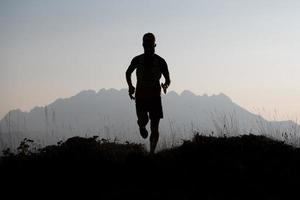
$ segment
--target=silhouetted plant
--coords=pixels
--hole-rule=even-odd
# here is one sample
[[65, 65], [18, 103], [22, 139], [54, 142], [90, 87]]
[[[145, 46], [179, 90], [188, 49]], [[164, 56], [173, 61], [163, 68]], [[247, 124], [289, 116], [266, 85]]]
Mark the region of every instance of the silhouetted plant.
[[30, 149], [31, 145], [34, 141], [30, 139], [26, 138], [24, 138], [23, 142], [22, 140], [18, 148], [17, 149], [19, 154], [22, 155], [28, 155], [32, 153]]
[[10, 148], [7, 148], [2, 151], [4, 157], [9, 157], [14, 155], [11, 150]]

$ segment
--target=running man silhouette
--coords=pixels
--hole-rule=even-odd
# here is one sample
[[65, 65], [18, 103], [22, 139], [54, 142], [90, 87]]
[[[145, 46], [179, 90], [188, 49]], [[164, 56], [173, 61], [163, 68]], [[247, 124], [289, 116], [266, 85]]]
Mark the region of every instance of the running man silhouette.
[[[159, 123], [161, 118], [163, 118], [163, 113], [161, 97], [161, 86], [165, 94], [171, 82], [170, 80], [168, 68], [166, 61], [155, 53], [155, 49], [156, 45], [155, 41], [155, 37], [153, 33], [146, 33], [143, 37], [143, 43], [144, 53], [133, 58], [126, 72], [126, 80], [129, 87], [129, 96], [133, 101], [135, 99], [137, 119], [138, 117], [137, 124], [138, 124], [141, 136], [145, 139], [149, 136], [146, 127], [150, 117], [150, 127], [151, 131], [150, 140], [150, 154], [154, 153], [158, 141], [159, 135]], [[133, 85], [131, 79], [131, 73], [136, 69], [137, 78], [136, 89]], [[160, 80], [162, 73], [165, 79], [165, 83], [160, 84]], [[135, 98], [133, 95], [135, 92]]]

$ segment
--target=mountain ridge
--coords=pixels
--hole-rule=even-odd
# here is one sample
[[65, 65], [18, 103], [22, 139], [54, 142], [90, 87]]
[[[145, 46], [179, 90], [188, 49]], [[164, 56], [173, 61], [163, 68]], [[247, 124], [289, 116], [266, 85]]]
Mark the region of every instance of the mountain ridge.
[[[103, 88], [97, 91], [91, 89], [83, 90], [79, 92], [74, 95], [68, 97], [62, 98], [59, 97], [52, 102], [44, 106], [35, 106], [31, 109], [28, 111], [24, 111], [19, 108], [13, 109], [11, 110], [6, 114], [4, 116], [0, 121], [2, 120], [11, 112], [29, 113], [37, 109], [45, 108], [47, 106], [66, 100], [83, 95], [90, 94], [88, 95], [93, 95], [98, 94], [102, 92], [117, 92], [115, 91], [122, 92], [127, 92], [127, 89], [125, 88], [121, 88], [120, 90], [113, 88], [109, 88], [107, 89]], [[210, 96], [206, 94], [200, 95], [196, 94], [189, 90], [184, 90], [180, 93], [175, 92], [177, 91], [172, 90], [170, 91], [168, 91], [166, 95], [186, 96], [206, 97], [210, 98], [211, 97], [222, 97], [226, 98], [231, 101], [232, 101], [230, 97], [221, 92], [218, 94], [214, 94], [210, 95]]]
[[[125, 140], [129, 138], [137, 142], [141, 142], [136, 122], [136, 117], [134, 101], [129, 100], [127, 88], [123, 88], [119, 90], [112, 88], [107, 89], [103, 88], [97, 91], [93, 90], [83, 90], [72, 96], [65, 98], [59, 98], [45, 106], [37, 106], [33, 108], [28, 112], [17, 109], [11, 110], [4, 118], [0, 120], [0, 140], [5, 141], [4, 143], [15, 143], [15, 147], [22, 138], [27, 137], [41, 141], [46, 140], [46, 144], [52, 143], [62, 138], [78, 135], [80, 136], [96, 134], [100, 136], [113, 138], [117, 137]], [[162, 136], [166, 138], [175, 138], [180, 139], [190, 138], [195, 131], [209, 133], [213, 132], [219, 134], [228, 134], [232, 135], [253, 133], [258, 134], [271, 134], [275, 137], [282, 139], [282, 132], [293, 132], [294, 136], [295, 129], [300, 130], [299, 125], [291, 121], [268, 121], [259, 115], [255, 114], [240, 106], [223, 93], [215, 94], [209, 96], [206, 94], [198, 95], [188, 90], [184, 90], [179, 94], [174, 91], [170, 91], [166, 94], [162, 94], [162, 100], [164, 113], [164, 117], [161, 121], [160, 131]]]

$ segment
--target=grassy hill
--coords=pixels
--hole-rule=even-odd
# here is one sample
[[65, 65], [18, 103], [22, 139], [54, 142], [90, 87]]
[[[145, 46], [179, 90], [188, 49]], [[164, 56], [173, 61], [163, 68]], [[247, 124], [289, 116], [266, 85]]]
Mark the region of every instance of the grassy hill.
[[134, 199], [194, 199], [195, 195], [201, 199], [292, 199], [293, 195], [298, 194], [298, 187], [300, 179], [300, 149], [285, 144], [262, 136], [246, 135], [235, 137], [209, 137], [196, 134], [191, 141], [186, 141], [180, 146], [164, 150], [150, 156], [142, 144], [122, 143], [100, 139], [96, 137], [90, 138], [73, 137], [64, 142], [60, 142], [56, 145], [46, 147], [39, 149], [34, 147], [33, 141], [26, 139], [21, 143], [16, 154], [12, 153], [6, 149], [0, 163], [1, 182], [6, 189], [20, 188], [26, 191], [42, 191], [46, 193], [57, 194], [61, 192], [71, 195], [78, 193], [89, 195], [95, 194], [102, 199], [127, 198]]

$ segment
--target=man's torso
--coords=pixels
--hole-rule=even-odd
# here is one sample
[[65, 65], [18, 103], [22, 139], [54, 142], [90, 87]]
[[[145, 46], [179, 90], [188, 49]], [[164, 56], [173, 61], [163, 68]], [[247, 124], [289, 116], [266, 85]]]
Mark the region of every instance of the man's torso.
[[136, 97], [137, 99], [144, 98], [148, 98], [160, 96], [161, 89], [160, 84], [160, 80], [163, 68], [165, 63], [163, 59], [157, 55], [155, 54], [152, 56], [146, 56], [142, 54], [134, 58], [134, 61], [136, 65], [136, 74], [137, 78], [136, 93]]

